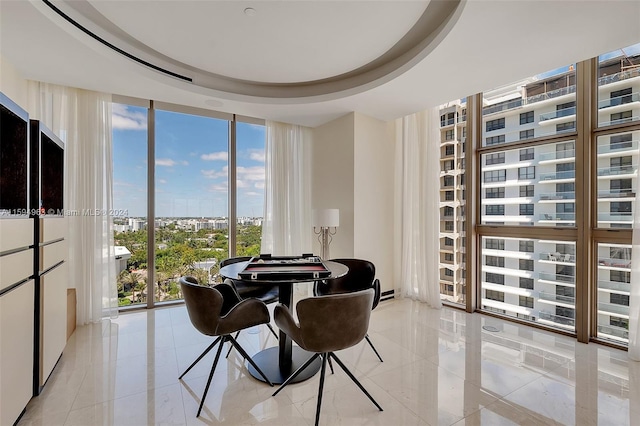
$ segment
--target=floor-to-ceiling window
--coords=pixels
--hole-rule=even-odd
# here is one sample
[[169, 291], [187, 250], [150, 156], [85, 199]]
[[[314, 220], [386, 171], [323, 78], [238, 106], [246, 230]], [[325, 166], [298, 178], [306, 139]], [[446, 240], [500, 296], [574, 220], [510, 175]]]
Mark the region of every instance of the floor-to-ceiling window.
[[113, 145], [113, 201], [114, 211], [120, 214], [113, 216], [115, 249], [119, 306], [126, 306], [147, 303], [147, 147], [147, 107], [114, 103], [112, 109]]
[[[456, 302], [454, 287], [448, 283], [456, 280], [454, 264], [457, 231], [454, 220], [457, 207], [466, 204], [454, 190], [456, 183], [451, 175], [468, 174], [467, 185], [474, 185], [473, 205], [466, 203], [474, 211], [473, 251], [463, 255], [463, 265], [473, 261], [475, 299], [466, 301], [467, 310], [477, 309], [577, 335], [582, 342], [592, 339], [623, 345], [628, 343], [629, 295], [630, 291], [631, 233], [638, 172], [638, 142], [640, 135], [640, 43], [591, 59], [530, 77], [475, 96], [474, 106], [450, 103], [441, 107], [442, 187], [441, 212], [441, 293], [445, 301]], [[464, 108], [474, 127], [465, 130], [473, 135], [474, 163], [455, 171], [456, 110]]]
[[[264, 124], [259, 120], [247, 118], [234, 122], [234, 115], [145, 101], [133, 100], [137, 105], [125, 104], [131, 99], [123, 98], [121, 104], [114, 104], [114, 206], [127, 212], [127, 217], [114, 217], [116, 248], [121, 273], [117, 282], [121, 305], [144, 304], [150, 307], [157, 303], [182, 299], [177, 279], [183, 275], [194, 275], [201, 283], [212, 283], [218, 279], [219, 261], [232, 255], [252, 255], [260, 253], [264, 176]], [[231, 229], [235, 229], [235, 245], [229, 245]], [[146, 243], [151, 237], [155, 242], [150, 248]]]

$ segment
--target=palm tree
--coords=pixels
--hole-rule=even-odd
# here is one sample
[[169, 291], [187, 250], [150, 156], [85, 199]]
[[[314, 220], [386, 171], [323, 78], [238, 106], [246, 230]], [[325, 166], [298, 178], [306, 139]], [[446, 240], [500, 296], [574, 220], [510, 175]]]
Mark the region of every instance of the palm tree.
[[136, 303], [135, 302], [135, 291], [137, 286], [140, 279], [140, 274], [136, 272], [131, 271], [125, 269], [125, 270], [121, 271], [118, 277], [118, 282], [122, 284], [123, 288], [125, 292], [128, 286], [132, 292], [132, 302]]

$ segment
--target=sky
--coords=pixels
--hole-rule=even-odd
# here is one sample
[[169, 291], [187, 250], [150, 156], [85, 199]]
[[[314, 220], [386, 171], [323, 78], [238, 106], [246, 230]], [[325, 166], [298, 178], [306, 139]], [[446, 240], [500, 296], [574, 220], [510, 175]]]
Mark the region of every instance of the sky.
[[[155, 184], [156, 208], [156, 217], [228, 217], [228, 122], [224, 120], [156, 110]], [[113, 128], [113, 177], [114, 209], [125, 209], [130, 217], [146, 217], [147, 169], [147, 115], [146, 108], [117, 104], [113, 104], [112, 124]], [[264, 126], [237, 122], [237, 216], [263, 217], [264, 197], [264, 162], [265, 130]]]

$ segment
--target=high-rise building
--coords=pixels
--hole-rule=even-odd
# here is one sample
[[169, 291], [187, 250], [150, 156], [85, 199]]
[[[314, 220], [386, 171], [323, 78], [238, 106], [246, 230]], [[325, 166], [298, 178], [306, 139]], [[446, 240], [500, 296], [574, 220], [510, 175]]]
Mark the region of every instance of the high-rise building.
[[[576, 132], [576, 73], [573, 65], [556, 72], [522, 81], [483, 94], [481, 147], [509, 144], [504, 150], [494, 149], [480, 156], [480, 208], [478, 223], [488, 225], [576, 227], [576, 141], [563, 135]], [[527, 238], [481, 237], [481, 303], [482, 309], [571, 331], [575, 331], [576, 261], [576, 241]], [[464, 234], [465, 213], [464, 158], [466, 134], [466, 103], [458, 100], [440, 108], [441, 124], [441, 227], [440, 284], [443, 299], [464, 304], [465, 291]], [[597, 197], [594, 201], [597, 228], [631, 228], [633, 223], [632, 205], [636, 196], [640, 131], [622, 131], [618, 133], [595, 134], [594, 172]], [[631, 250], [629, 245], [600, 243], [596, 247], [597, 265], [597, 293], [598, 337], [626, 343], [628, 328]], [[597, 81], [597, 126], [608, 126], [640, 120], [640, 55], [626, 56], [622, 50], [620, 55], [600, 60]], [[512, 143], [547, 137], [548, 143], [520, 146]]]

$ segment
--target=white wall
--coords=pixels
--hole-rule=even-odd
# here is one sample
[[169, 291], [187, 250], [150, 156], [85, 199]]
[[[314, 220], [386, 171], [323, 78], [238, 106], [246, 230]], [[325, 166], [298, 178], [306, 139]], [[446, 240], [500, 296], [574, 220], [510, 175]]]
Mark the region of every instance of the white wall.
[[[312, 209], [325, 208], [336, 208], [340, 210], [340, 225], [330, 247], [330, 256], [334, 258], [343, 257], [354, 257], [354, 114], [350, 113], [314, 129], [313, 138], [312, 165]], [[314, 235], [313, 249], [315, 254], [320, 254], [320, 245]]]
[[15, 69], [13, 65], [6, 60], [0, 55], [0, 91], [25, 110], [27, 110], [28, 98], [28, 89], [27, 80], [23, 78], [19, 72]]
[[370, 260], [376, 265], [376, 276], [380, 279], [382, 291], [393, 290], [394, 251], [393, 247], [394, 205], [394, 131], [393, 122], [388, 123], [357, 113], [355, 117], [354, 160], [354, 257]]
[[[381, 280], [382, 291], [393, 290], [394, 256], [393, 244], [394, 180], [394, 123], [388, 123], [357, 113], [351, 113], [314, 129], [312, 185], [312, 208], [340, 208], [340, 225], [330, 247], [330, 257], [351, 257], [371, 260], [376, 266], [376, 275]], [[314, 239], [314, 253], [320, 253], [320, 245]]]

